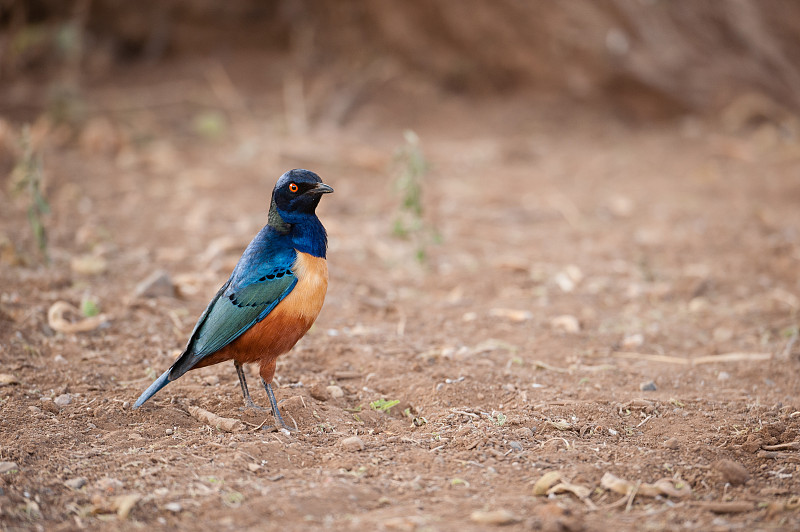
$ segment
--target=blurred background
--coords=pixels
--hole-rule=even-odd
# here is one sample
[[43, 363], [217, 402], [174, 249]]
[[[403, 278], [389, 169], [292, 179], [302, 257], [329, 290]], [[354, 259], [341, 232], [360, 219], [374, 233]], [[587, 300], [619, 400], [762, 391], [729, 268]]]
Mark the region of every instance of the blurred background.
[[[753, 511], [732, 516], [749, 529], [761, 527], [767, 493], [789, 496], [796, 526], [797, 457], [760, 459], [760, 442], [796, 453], [799, 377], [800, 345], [800, 1], [769, 0], [0, 0], [0, 344], [1, 376], [0, 457], [22, 468], [0, 491], [0, 506], [31, 527], [33, 494], [51, 528], [108, 510], [62, 482], [80, 473], [91, 483], [110, 474], [141, 493], [171, 492], [138, 502], [132, 519], [195, 527], [198, 518], [228, 527], [264, 526], [263, 512], [235, 510], [243, 498], [296, 516], [295, 527], [355, 529], [351, 514], [367, 515], [360, 528], [379, 530], [388, 515], [449, 515], [466, 523], [475, 505], [489, 501], [526, 515], [533, 469], [548, 459], [580, 473], [566, 476], [596, 487], [600, 464], [614, 464], [616, 474], [646, 482], [677, 474], [705, 500], [744, 496]], [[128, 405], [179, 353], [198, 317], [265, 219], [271, 190], [281, 173], [299, 167], [315, 171], [336, 190], [317, 209], [329, 235], [330, 284], [324, 308], [310, 333], [278, 365], [276, 394], [304, 431], [316, 431], [300, 461], [265, 447], [255, 433], [248, 451], [269, 467], [241, 468], [209, 491], [194, 489], [196, 480], [240, 459], [232, 445], [208, 446], [219, 439], [172, 405], [191, 403], [239, 419], [241, 395], [230, 367], [203, 368], [174, 383], [150, 407], [131, 413]], [[636, 501], [643, 513], [629, 512], [637, 484], [625, 507], [586, 487], [601, 510], [586, 518], [614, 520], [615, 505], [633, 529], [662, 511]], [[670, 506], [663, 529], [735, 527], [684, 503]], [[737, 455], [754, 477], [737, 488], [706, 475], [715, 459]], [[321, 471], [349, 470], [369, 492], [356, 501]], [[364, 436], [368, 470], [335, 443], [346, 432]], [[366, 406], [381, 398], [402, 400], [395, 424]], [[131, 445], [146, 446], [158, 470], [131, 462]], [[240, 474], [271, 475], [283, 471], [261, 487]], [[401, 471], [408, 481], [376, 504]], [[65, 397], [72, 405], [68, 419], [50, 399]], [[169, 499], [192, 509], [179, 514], [159, 506]], [[426, 420], [420, 428], [398, 414], [408, 409]], [[422, 521], [386, 529], [428, 529]], [[219, 500], [228, 486], [237, 486], [236, 498]], [[572, 515], [590, 512], [576, 498]], [[323, 393], [336, 382], [338, 399]]]
[[[160, 86], [168, 80], [202, 79], [226, 112], [257, 103], [275, 89], [281, 90], [291, 128], [348, 123], [367, 102], [379, 102], [394, 108], [435, 106], [436, 97], [419, 98], [434, 91], [439, 98], [468, 95], [478, 102], [493, 98], [559, 96], [563, 106], [573, 102], [606, 108], [629, 120], [669, 119], [689, 113], [715, 114], [738, 100], [737, 109], [729, 109], [729, 120], [776, 119], [800, 107], [800, 6], [787, 0], [679, 1], [639, 0], [607, 0], [560, 3], [516, 0], [448, 2], [437, 0], [416, 3], [339, 1], [233, 0], [223, 3], [207, 0], [145, 0], [134, 4], [118, 0], [3, 0], [0, 7], [0, 112], [10, 121], [30, 120], [45, 112], [77, 129], [97, 112], [139, 105], [170, 105], [182, 100], [203, 104], [202, 86]], [[96, 87], [126, 87], [156, 85], [159, 89], [134, 99], [130, 93], [89, 98], [86, 91]]]

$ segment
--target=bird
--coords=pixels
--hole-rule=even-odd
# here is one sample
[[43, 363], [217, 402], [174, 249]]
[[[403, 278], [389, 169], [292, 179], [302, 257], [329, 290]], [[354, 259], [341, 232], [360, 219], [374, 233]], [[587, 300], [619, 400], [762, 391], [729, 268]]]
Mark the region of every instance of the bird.
[[135, 410], [165, 386], [191, 370], [233, 360], [246, 408], [259, 409], [250, 396], [243, 368], [243, 364], [258, 363], [260, 378], [268, 396], [276, 428], [291, 430], [281, 416], [272, 387], [277, 357], [288, 352], [310, 329], [322, 308], [328, 285], [327, 250], [327, 232], [315, 212], [323, 194], [333, 193], [333, 188], [323, 182], [315, 172], [302, 169], [294, 169], [282, 174], [273, 190], [266, 224], [250, 242], [228, 278], [200, 316], [190, 336], [185, 349], [172, 365], [145, 390], [134, 404]]

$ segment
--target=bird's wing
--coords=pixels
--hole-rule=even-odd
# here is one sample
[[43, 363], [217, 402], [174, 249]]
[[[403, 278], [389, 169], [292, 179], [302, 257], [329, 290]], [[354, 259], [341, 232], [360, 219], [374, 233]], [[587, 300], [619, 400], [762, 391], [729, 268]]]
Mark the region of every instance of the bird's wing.
[[235, 282], [230, 281], [219, 291], [197, 323], [186, 350], [173, 366], [170, 372], [170, 380], [174, 380], [193, 367], [203, 359], [231, 343], [253, 325], [264, 318], [296, 286], [297, 280], [291, 269], [292, 262], [284, 259], [277, 263], [266, 264]]

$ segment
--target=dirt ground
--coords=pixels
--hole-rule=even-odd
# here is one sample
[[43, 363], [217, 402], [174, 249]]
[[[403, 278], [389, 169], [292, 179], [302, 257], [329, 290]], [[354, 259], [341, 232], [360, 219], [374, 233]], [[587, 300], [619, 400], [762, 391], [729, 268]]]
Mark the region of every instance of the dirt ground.
[[[258, 93], [209, 83], [195, 68], [162, 70], [156, 80], [135, 69], [85, 93], [93, 113], [77, 135], [39, 120], [31, 130], [43, 160], [51, 265], [39, 265], [26, 216], [26, 194], [11, 194], [12, 178], [4, 178], [0, 202], [0, 374], [0, 463], [0, 516], [0, 530], [142, 529], [395, 530], [788, 530], [800, 528], [800, 390], [798, 329], [800, 240], [800, 144], [796, 128], [776, 120], [731, 125], [689, 116], [658, 124], [636, 125], [610, 111], [593, 111], [552, 99], [471, 100], [413, 86], [383, 87], [379, 95], [349, 108], [344, 125], [313, 115], [306, 123], [284, 112], [284, 94], [278, 85]], [[280, 174], [296, 166], [314, 170], [336, 189], [317, 210], [329, 234], [330, 286], [325, 306], [313, 330], [278, 364], [276, 393], [285, 417], [298, 431], [287, 434], [259, 429], [270, 414], [244, 410], [235, 370], [227, 364], [190, 372], [134, 412], [130, 404], [179, 354], [196, 320], [264, 219], [271, 189]], [[401, 155], [406, 127], [414, 130], [429, 168], [423, 177], [424, 225], [403, 236], [395, 228], [403, 200], [392, 178], [411, 164]], [[58, 332], [47, 312], [58, 301], [99, 310], [105, 318], [86, 332]], [[137, 293], [138, 284], [160, 269], [168, 273], [177, 292], [148, 297]], [[190, 406], [242, 421], [231, 433], [215, 428], [188, 413]], [[3, 139], [17, 140], [21, 117], [7, 116]], [[252, 373], [250, 383], [256, 403], [269, 404]]]

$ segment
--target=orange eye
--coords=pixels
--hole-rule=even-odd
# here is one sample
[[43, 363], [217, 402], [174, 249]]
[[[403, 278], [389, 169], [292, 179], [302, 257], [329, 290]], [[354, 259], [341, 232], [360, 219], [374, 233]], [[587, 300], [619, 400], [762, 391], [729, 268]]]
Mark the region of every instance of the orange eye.
[[295, 193], [298, 191], [298, 187], [297, 184], [293, 183], [290, 183], [288, 187], [290, 191], [290, 192]]

